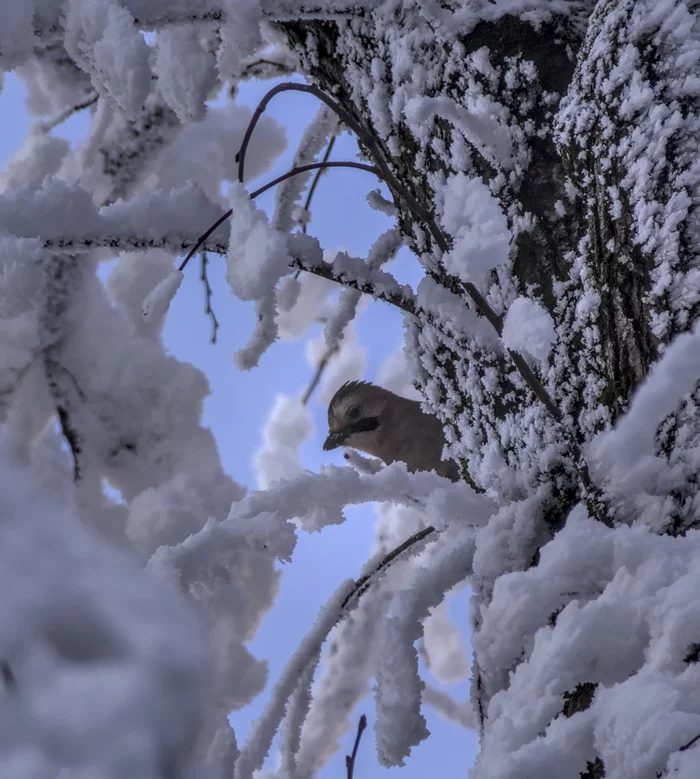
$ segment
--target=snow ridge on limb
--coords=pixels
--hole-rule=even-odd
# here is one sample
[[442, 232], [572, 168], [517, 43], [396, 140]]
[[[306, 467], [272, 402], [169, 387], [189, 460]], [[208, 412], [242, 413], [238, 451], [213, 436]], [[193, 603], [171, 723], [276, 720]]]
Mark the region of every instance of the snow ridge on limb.
[[444, 531], [422, 555], [417, 565], [413, 565], [411, 586], [396, 592], [390, 604], [390, 616], [384, 620], [380, 629], [375, 695], [377, 706], [377, 720], [374, 727], [379, 761], [386, 766], [402, 765], [410, 750], [429, 735], [420, 707], [425, 684], [418, 676], [418, 655], [413, 643], [423, 635], [423, 622], [428, 616], [431, 608], [440, 604], [449, 590], [470, 575], [475, 545], [475, 535], [473, 531], [455, 525]]
[[202, 619], [176, 595], [171, 586], [156, 581], [133, 557], [117, 549], [84, 526], [73, 495], [61, 494], [52, 483], [52, 471], [64, 456], [58, 448], [47, 458], [30, 466], [19, 465], [9, 452], [5, 426], [0, 433], [1, 486], [3, 498], [0, 576], [5, 594], [0, 611], [0, 653], [14, 680], [12, 692], [3, 694], [0, 709], [5, 722], [0, 739], [0, 769], [5, 776], [57, 776], [67, 766], [80, 773], [112, 779], [126, 775], [155, 779], [165, 764], [173, 777], [189, 778], [197, 765], [197, 740], [206, 729], [210, 693], [209, 656]]

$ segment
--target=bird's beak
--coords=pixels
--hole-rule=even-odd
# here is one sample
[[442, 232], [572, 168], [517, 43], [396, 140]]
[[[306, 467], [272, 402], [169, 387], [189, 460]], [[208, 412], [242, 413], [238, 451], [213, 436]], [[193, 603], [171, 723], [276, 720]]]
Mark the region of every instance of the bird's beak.
[[329, 451], [341, 446], [346, 437], [345, 433], [341, 431], [335, 432], [330, 432], [323, 445], [323, 451]]

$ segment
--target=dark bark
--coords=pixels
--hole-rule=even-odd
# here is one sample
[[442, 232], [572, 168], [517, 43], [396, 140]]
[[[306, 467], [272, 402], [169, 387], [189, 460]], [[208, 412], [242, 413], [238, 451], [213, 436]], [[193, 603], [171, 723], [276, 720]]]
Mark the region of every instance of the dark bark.
[[[312, 80], [335, 99], [373, 138], [397, 178], [425, 208], [431, 209], [447, 176], [460, 172], [481, 178], [500, 201], [516, 240], [509, 267], [493, 272], [484, 292], [501, 315], [515, 294], [535, 296], [548, 308], [560, 330], [549, 367], [541, 374], [559, 404], [568, 433], [583, 443], [625, 411], [631, 396], [659, 355], [659, 346], [689, 327], [699, 312], [700, 299], [677, 305], [669, 288], [660, 291], [654, 251], [639, 239], [641, 229], [622, 151], [646, 116], [621, 105], [621, 96], [633, 74], [619, 65], [625, 43], [638, 53], [641, 70], [659, 105], [676, 105], [684, 117], [692, 115], [691, 99], [680, 98], [665, 86], [665, 40], [649, 31], [638, 39], [627, 29], [634, 2], [602, 0], [593, 13], [593, 3], [580, 3], [567, 18], [554, 16], [537, 27], [509, 14], [447, 38], [408, 2], [393, 5], [392, 17], [362, 10], [344, 20], [302, 20], [279, 25]], [[467, 343], [461, 352], [419, 324], [409, 329], [417, 386], [436, 402], [435, 413], [461, 437], [453, 448], [474, 488], [499, 492], [504, 502], [527, 499], [540, 502], [531, 548], [522, 550], [523, 567], [537, 565], [540, 547], [562, 526], [572, 506], [582, 498], [571, 449], [560, 442], [550, 419], [529, 412], [538, 402], [508, 361], [475, 334], [465, 332]], [[388, 101], [415, 78], [392, 60], [392, 35], [409, 37], [422, 24], [426, 29], [416, 61], [431, 63], [422, 96], [446, 98], [464, 108], [470, 89], [479, 88], [506, 117], [519, 164], [510, 169], [461, 137], [457, 127], [439, 116], [427, 119], [417, 135], [403, 114], [392, 113], [390, 128], [377, 124], [375, 88], [379, 79]], [[674, 496], [678, 515], [667, 532], [682, 533], [694, 523], [687, 510], [698, 481], [677, 440], [688, 442], [700, 402], [695, 396], [669, 420], [660, 434], [659, 447], [669, 459], [682, 462], [689, 472], [686, 487]], [[667, 206], [682, 187], [681, 174], [689, 169], [698, 140], [682, 125], [668, 134], [664, 155], [649, 182], [649, 199]], [[399, 225], [433, 281], [450, 288], [430, 234], [398, 196]], [[678, 251], [670, 260], [673, 272], [688, 273], [697, 257], [697, 196], [678, 229]], [[517, 486], [482, 479], [483, 450], [489, 445], [521, 477]], [[483, 724], [487, 703], [500, 685], [483, 677], [477, 655], [473, 668], [475, 705]], [[590, 706], [596, 687], [583, 679], [562, 701], [562, 713], [571, 715]], [[480, 627], [480, 609], [488, 608], [493, 582], [475, 582], [475, 631]], [[584, 777], [605, 777], [605, 766], [593, 755]], [[469, 56], [485, 50], [488, 73]], [[460, 143], [468, 149], [462, 168], [456, 162]], [[620, 84], [608, 94], [605, 85], [614, 73]], [[545, 465], [537, 457], [547, 448], [551, 455]]]

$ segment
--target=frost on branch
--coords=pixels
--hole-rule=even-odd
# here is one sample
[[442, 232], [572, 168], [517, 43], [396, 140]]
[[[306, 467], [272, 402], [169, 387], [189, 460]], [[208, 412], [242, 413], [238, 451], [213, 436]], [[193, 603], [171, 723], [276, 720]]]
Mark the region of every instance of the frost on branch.
[[[685, 3], [672, 0], [635, 2], [602, 3], [593, 16], [570, 92], [560, 110], [557, 140], [571, 177], [595, 229], [578, 246], [567, 299], [574, 304], [568, 338], [592, 341], [587, 359], [593, 377], [589, 392], [615, 415], [624, 408], [624, 400], [647, 373], [659, 350], [676, 334], [688, 329], [700, 310], [696, 259], [700, 246], [697, 196], [700, 168], [696, 151], [700, 122], [696, 110], [688, 110], [697, 92], [697, 64], [700, 60], [699, 17]], [[613, 335], [594, 349], [596, 331]]]
[[507, 348], [535, 358], [542, 363], [546, 363], [555, 337], [554, 323], [551, 316], [543, 306], [533, 299], [524, 297], [517, 297], [510, 305], [504, 321], [502, 338]]
[[[697, 523], [697, 377], [670, 359], [668, 381], [677, 391], [665, 393], [662, 361], [647, 388], [641, 385], [661, 353], [690, 349], [690, 339], [673, 345], [672, 337], [691, 329], [698, 314], [698, 90], [700, 22], [694, 5], [679, 0], [551, 3], [532, 2], [440, 4], [433, 8], [409, 0], [365, 6], [348, 24], [297, 18], [279, 24], [306, 69], [360, 126], [363, 149], [375, 146], [408, 193], [395, 199], [400, 227], [427, 272], [414, 297], [420, 316], [408, 319], [407, 357], [424, 402], [446, 425], [449, 453], [461, 461], [466, 478], [499, 506], [475, 542], [473, 586], [476, 660], [473, 669], [473, 694], [485, 749], [477, 776], [654, 776], [664, 771], [669, 753], [691, 739], [697, 711], [664, 682], [656, 687], [668, 711], [686, 712], [649, 737], [634, 742], [630, 723], [616, 746], [603, 731], [632, 716], [645, 679], [577, 679], [551, 696], [549, 710], [535, 723], [529, 713], [558, 675], [574, 674], [602, 627], [587, 631], [583, 605], [560, 629], [555, 605], [537, 630], [554, 630], [559, 640], [534, 678], [529, 664], [541, 647], [521, 623], [513, 635], [493, 627], [490, 610], [502, 583], [518, 576], [521, 613], [562, 596], [556, 580], [538, 577], [548, 542], [557, 543], [575, 506], [595, 492], [606, 506], [606, 521], [628, 522], [684, 538]], [[555, 414], [548, 413], [503, 346], [524, 353], [535, 376], [553, 397]], [[445, 251], [409, 198], [435, 213], [452, 240]], [[616, 684], [628, 684], [629, 707], [618, 697], [611, 714], [595, 709]], [[673, 569], [671, 549], [650, 533], [651, 542], [660, 541], [652, 564]], [[461, 281], [474, 283], [495, 316], [484, 317], [478, 298]], [[671, 758], [668, 769], [691, 765], [690, 750]], [[638, 616], [653, 623], [656, 606], [646, 601]], [[517, 680], [528, 686], [527, 695], [509, 697]], [[593, 477], [583, 479], [579, 442]], [[573, 580], [564, 589], [566, 599], [579, 597]], [[675, 741], [673, 724], [682, 721], [684, 734]], [[642, 630], [632, 652], [645, 652]], [[469, 277], [471, 251], [479, 273]], [[517, 745], [512, 732], [529, 730]], [[690, 656], [674, 645], [675, 657]]]
[[297, 448], [311, 435], [311, 419], [308, 410], [299, 399], [278, 395], [263, 432], [264, 443], [255, 456], [254, 461], [257, 473], [257, 480], [263, 489], [279, 479], [291, 478], [302, 471]]
[[65, 13], [65, 44], [67, 52], [90, 77], [96, 91], [107, 96], [132, 120], [137, 116], [150, 90], [149, 48], [136, 26], [133, 16], [116, 0], [94, 0], [89, 4], [74, 0], [68, 0]]
[[423, 634], [422, 621], [427, 618], [430, 608], [440, 604], [448, 591], [470, 574], [475, 542], [473, 529], [454, 525], [441, 535], [435, 544], [427, 549], [418, 566], [413, 566], [411, 587], [397, 592], [391, 604], [391, 615], [380, 628], [376, 693], [377, 720], [374, 726], [379, 760], [384, 766], [402, 765], [410, 750], [429, 735], [420, 708], [424, 684], [418, 675], [418, 655], [413, 643]]
[[[325, 105], [321, 105], [314, 118], [305, 130], [294, 157], [290, 168], [301, 166], [315, 161], [320, 152], [337, 130], [338, 126], [338, 120], [334, 113]], [[281, 183], [278, 187], [275, 194], [275, 209], [272, 219], [273, 226], [277, 229], [285, 231], [291, 230], [295, 222], [294, 216], [297, 209], [299, 200], [307, 185], [312, 174], [308, 172], [294, 176]]]
[[180, 27], [162, 30], [158, 33], [158, 43], [156, 61], [154, 69], [159, 79], [158, 89], [169, 107], [173, 109], [179, 120], [184, 123], [202, 119], [206, 112], [205, 103], [216, 84], [216, 63], [214, 55], [205, 49], [199, 33], [195, 28]]
[[[355, 316], [361, 297], [361, 293], [353, 288], [343, 290], [333, 316], [329, 317], [324, 329], [326, 342], [329, 348], [336, 347], [339, 343], [344, 331], [348, 324]], [[370, 249], [366, 262], [366, 268], [368, 280], [372, 280], [372, 273], [394, 258], [402, 243], [400, 232], [395, 228], [391, 228], [379, 236]]]
[[[152, 572], [174, 582], [203, 615], [213, 652], [214, 694], [201, 715], [212, 769], [223, 778], [235, 759], [242, 779], [259, 768], [281, 723], [284, 773], [316, 769], [331, 751], [352, 703], [378, 671], [378, 739], [385, 762], [400, 762], [425, 732], [419, 707], [431, 698], [418, 675], [416, 639], [424, 633], [426, 614], [461, 577], [471, 575], [474, 630], [473, 697], [483, 748], [474, 776], [642, 776], [689, 769], [694, 750], [677, 751], [697, 734], [694, 527], [697, 523], [697, 377], [692, 374], [696, 334], [690, 334], [698, 314], [698, 19], [694, 5], [680, 0], [424, 2], [241, 3], [191, 8], [179, 0], [36, 4], [31, 15], [14, 0], [0, 35], [0, 65], [19, 68], [30, 86], [31, 111], [46, 117], [4, 177], [0, 208], [2, 406], [10, 451], [32, 465], [102, 535], [137, 550]], [[251, 205], [241, 185], [233, 187], [234, 222], [210, 235], [202, 249], [228, 256], [231, 287], [256, 305], [258, 325], [238, 364], [250, 368], [279, 334], [296, 335], [323, 317], [332, 346], [343, 332], [344, 350], [322, 393], [363, 360], [349, 327], [360, 292], [386, 300], [405, 313], [411, 386], [445, 424], [449, 455], [459, 460], [466, 486], [354, 458], [356, 467], [300, 473], [295, 447], [308, 429], [297, 407], [291, 431], [272, 424], [267, 480], [285, 468], [288, 477], [249, 495], [223, 472], [212, 434], [200, 425], [205, 378], [165, 353], [159, 331], [175, 279], [161, 252], [181, 255], [223, 211], [222, 182], [236, 178], [235, 155], [247, 112], [204, 107], [219, 81], [235, 96], [238, 73], [257, 73], [271, 39], [293, 49], [262, 68], [265, 73], [295, 62], [327, 101], [303, 139], [297, 159], [316, 159], [337, 121], [326, 107], [332, 101], [393, 195], [389, 206], [374, 194], [371, 203], [396, 217], [398, 230], [426, 271], [415, 292], [370, 262], [340, 252], [329, 263], [314, 238], [286, 233], [298, 219], [302, 180], [284, 182], [271, 224]], [[298, 528], [313, 532], [343, 520], [346, 505], [384, 500], [381, 547], [347, 605], [339, 594], [285, 672], [265, 713], [240, 751], [222, 715], [245, 704], [264, 686], [266, 669], [244, 646], [276, 593], [275, 562], [291, 560]], [[331, 676], [333, 660], [307, 695], [322, 640], [352, 606], [356, 621], [337, 628], [333, 641], [368, 641], [367, 664], [346, 646], [347, 673]], [[44, 136], [56, 122], [89, 103], [93, 122], [86, 143], [70, 150]], [[260, 124], [260, 151], [245, 170], [265, 170], [283, 143], [280, 131]], [[435, 528], [388, 567], [379, 558], [427, 521]], [[122, 254], [110, 292], [102, 287], [99, 263]], [[329, 302], [330, 283], [346, 287], [336, 311]], [[148, 323], [140, 314], [146, 298], [159, 309]], [[104, 481], [121, 493], [119, 504], [105, 494]], [[587, 518], [584, 503], [604, 523]]]
[[[513, 674], [509, 687], [495, 695], [489, 706], [490, 726], [473, 776], [478, 777], [576, 776], [599, 754], [613, 776], [652, 776], [666, 767], [670, 755], [700, 731], [700, 707], [694, 692], [696, 673], [687, 656], [700, 626], [700, 612], [691, 594], [698, 585], [698, 537], [694, 534], [682, 539], [659, 536], [643, 528], [608, 529], [577, 511], [557, 537], [541, 550], [541, 563], [530, 571], [508, 574], [498, 581], [479, 635], [474, 637], [475, 647], [488, 671], [506, 674], [524, 641], [529, 655]], [[596, 691], [589, 709], [555, 719], [564, 704], [584, 684]]]
[[79, 523], [74, 505], [49, 487], [37, 488], [50, 473], [43, 466], [19, 467], [9, 460], [3, 434], [1, 487], [3, 499], [0, 575], [4, 594], [0, 616], [0, 654], [11, 669], [15, 688], [1, 697], [0, 708], [4, 724], [0, 738], [0, 770], [4, 776], [57, 776], [63, 771], [114, 779], [127, 775], [156, 779], [165, 764], [173, 777], [189, 777], [195, 765], [197, 743], [206, 720], [209, 685], [208, 656], [201, 623], [169, 587], [154, 580], [134, 559], [112, 548]]
[[144, 301], [142, 309], [143, 318], [148, 322], [162, 320], [167, 312], [170, 305], [182, 282], [183, 276], [182, 272], [174, 270], [164, 279], [158, 283], [148, 295]]

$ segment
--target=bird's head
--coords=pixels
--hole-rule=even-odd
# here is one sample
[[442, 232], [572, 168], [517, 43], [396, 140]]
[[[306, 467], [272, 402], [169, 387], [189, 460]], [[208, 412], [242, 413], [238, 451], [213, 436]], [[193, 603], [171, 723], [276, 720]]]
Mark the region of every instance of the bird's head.
[[367, 382], [347, 382], [339, 388], [329, 404], [328, 413], [329, 434], [323, 446], [324, 451], [332, 450], [340, 446], [347, 446], [366, 451], [372, 451], [371, 441], [376, 437], [376, 432], [381, 423], [381, 417], [391, 393]]

